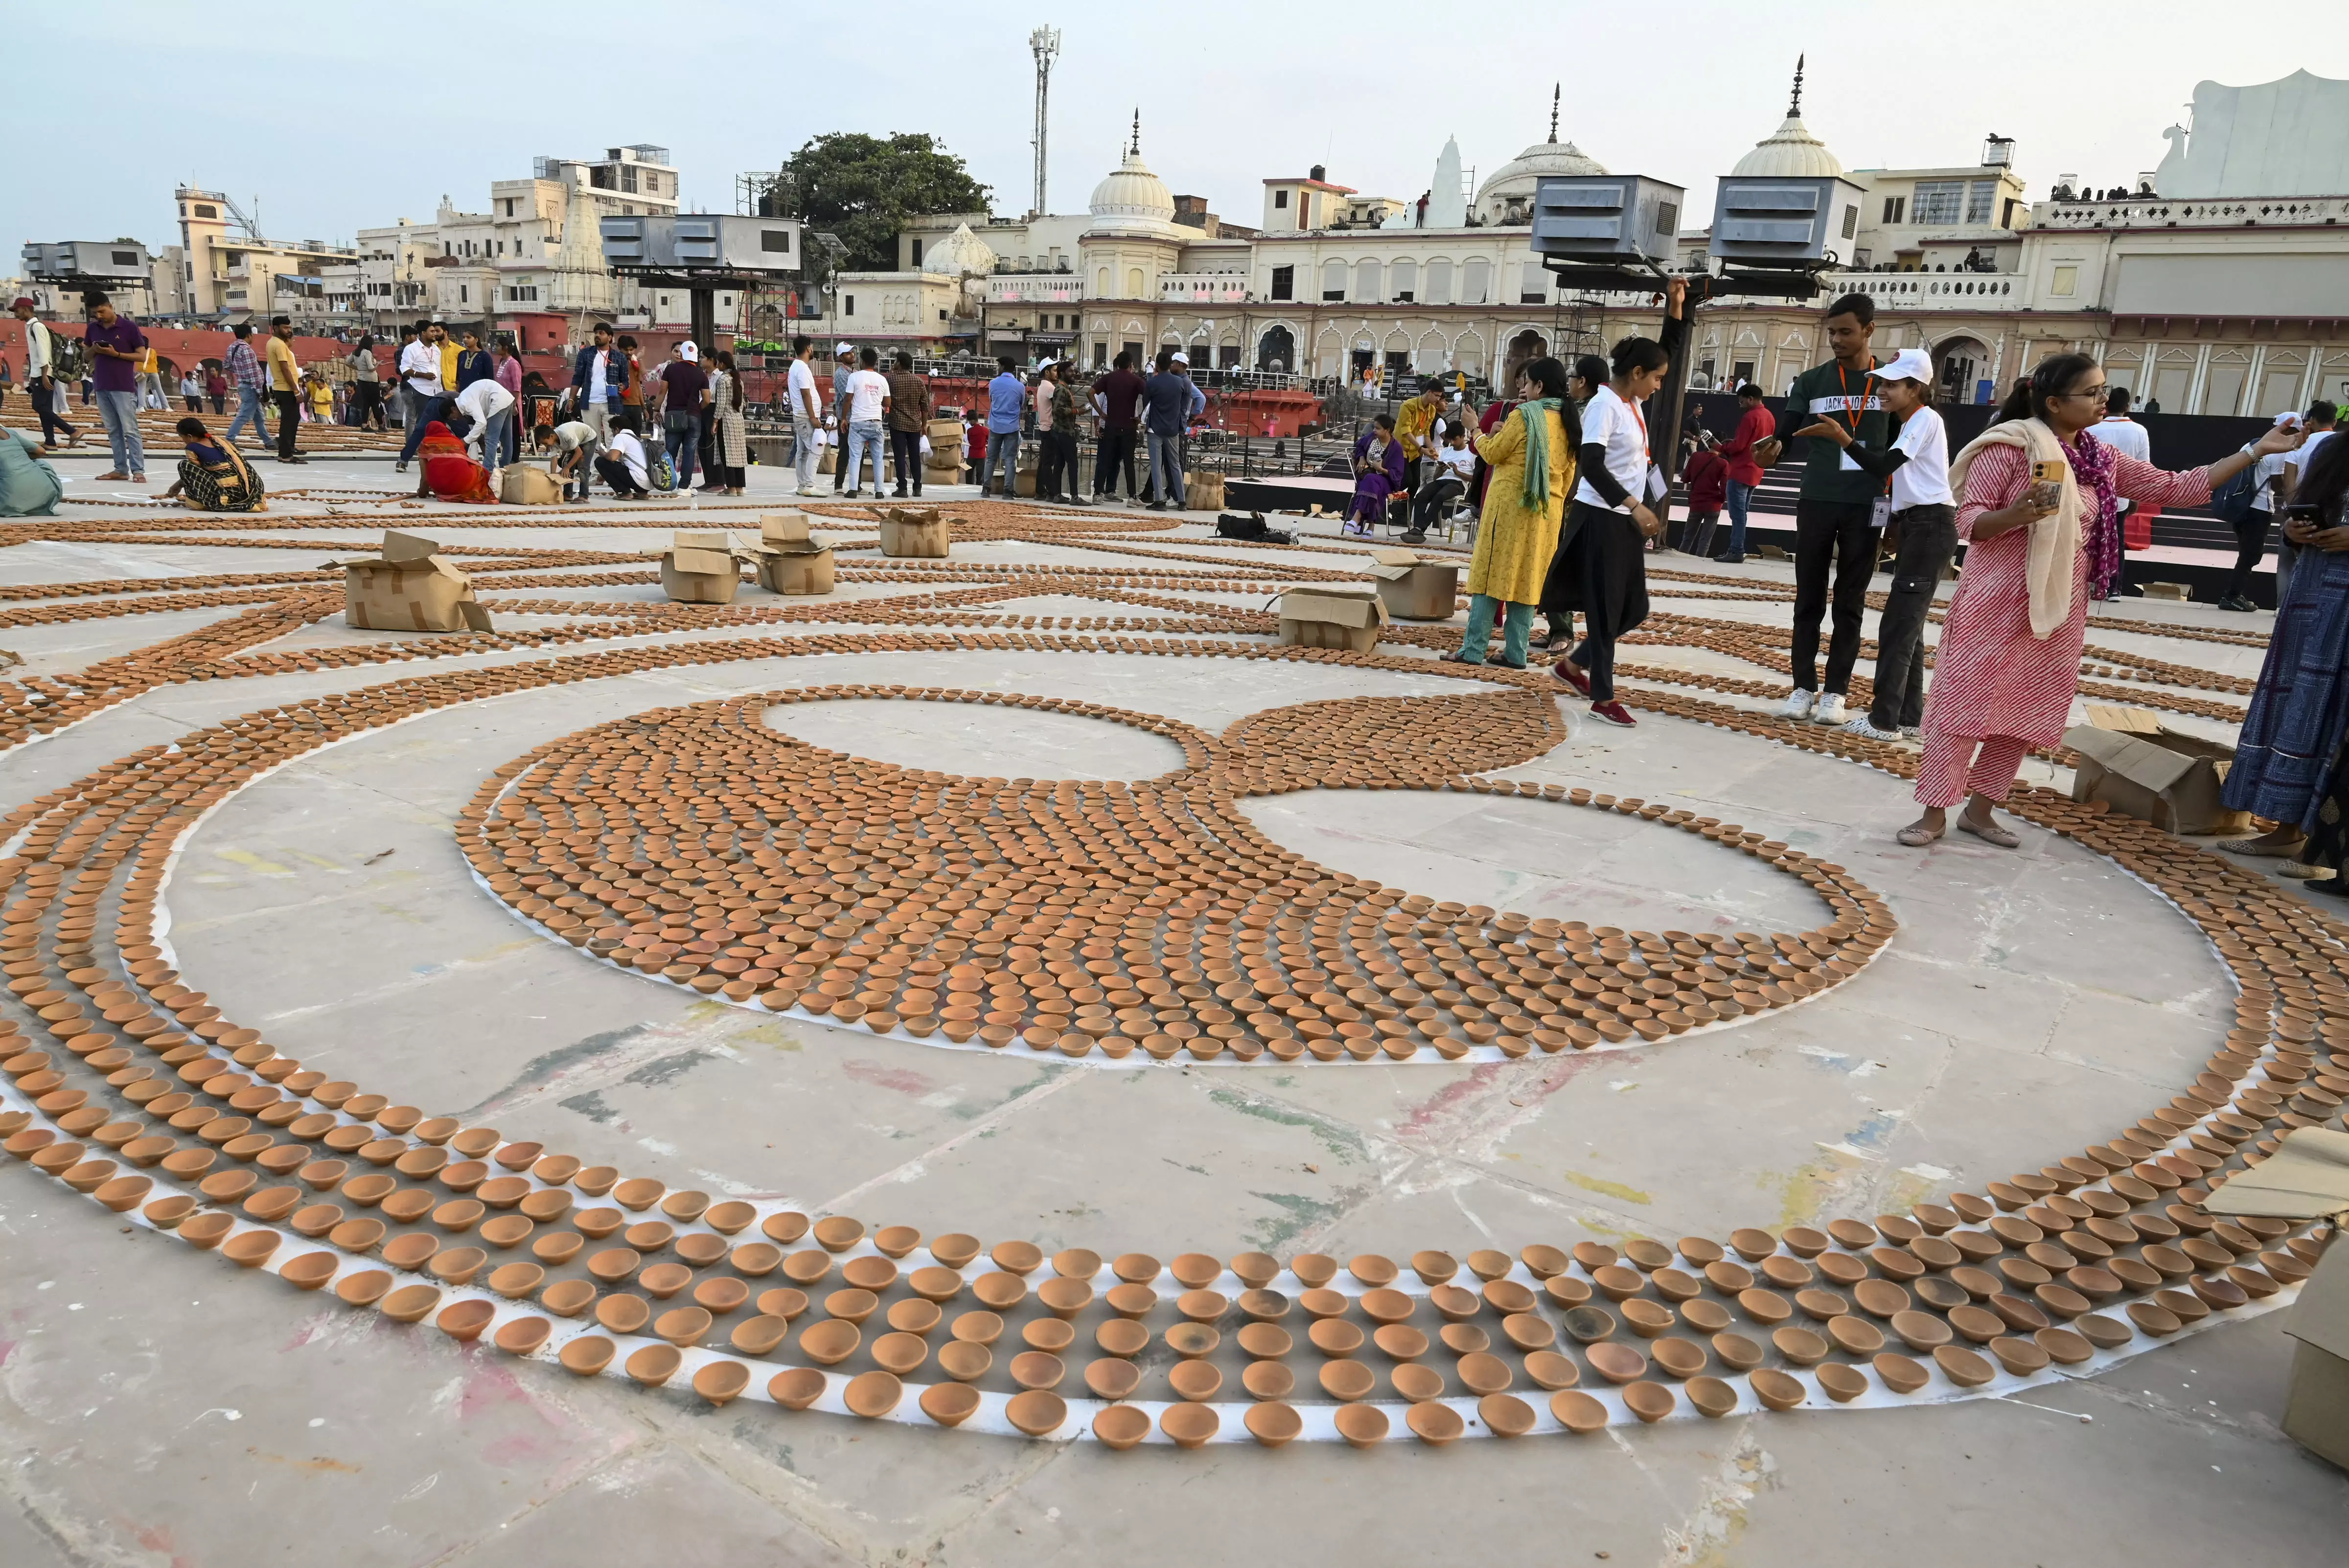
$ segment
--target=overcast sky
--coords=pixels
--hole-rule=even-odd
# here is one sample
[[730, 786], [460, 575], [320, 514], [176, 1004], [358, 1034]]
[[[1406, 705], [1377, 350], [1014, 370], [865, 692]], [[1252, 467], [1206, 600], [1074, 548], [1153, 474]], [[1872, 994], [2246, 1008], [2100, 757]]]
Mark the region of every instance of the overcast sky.
[[1804, 118], [1849, 168], [1973, 163], [1987, 133], [2009, 135], [2033, 197], [2065, 171], [2101, 186], [2155, 167], [2199, 78], [2250, 85], [2300, 70], [2349, 78], [2349, 26], [2319, 22], [2323, 9], [2239, 11], [2200, 0], [2137, 0], [2126, 5], [1932, 4], [1433, 5], [1369, 0], [1341, 5], [1092, 5], [1031, 0], [1023, 7], [882, 0], [816, 8], [704, 0], [686, 10], [574, 0], [553, 10], [421, 1], [272, 11], [262, 26], [185, 0], [118, 0], [96, 9], [47, 4], [12, 11], [8, 38], [17, 61], [78, 61], [70, 104], [36, 132], [19, 112], [0, 205], [0, 272], [14, 272], [26, 240], [177, 239], [171, 192], [181, 181], [259, 201], [262, 228], [274, 239], [349, 241], [358, 227], [430, 216], [444, 192], [463, 210], [484, 210], [492, 180], [527, 176], [534, 154], [590, 155], [622, 142], [668, 146], [690, 206], [730, 212], [734, 174], [774, 164], [825, 130], [928, 131], [966, 159], [1008, 215], [1029, 207], [1033, 86], [1028, 32], [1047, 22], [1063, 31], [1051, 96], [1050, 206], [1080, 211], [1140, 108], [1144, 158], [1176, 192], [1201, 193], [1234, 222], [1257, 223], [1263, 179], [1326, 162], [1332, 181], [1411, 201], [1425, 190], [1445, 136], [1457, 136], [1466, 164], [1486, 172], [1547, 135], [1552, 82], [1565, 84], [1559, 133], [1615, 171], [1648, 173], [1689, 187], [1692, 221], [1710, 209], [1713, 180], [1781, 119], [1797, 53], [1807, 54]]

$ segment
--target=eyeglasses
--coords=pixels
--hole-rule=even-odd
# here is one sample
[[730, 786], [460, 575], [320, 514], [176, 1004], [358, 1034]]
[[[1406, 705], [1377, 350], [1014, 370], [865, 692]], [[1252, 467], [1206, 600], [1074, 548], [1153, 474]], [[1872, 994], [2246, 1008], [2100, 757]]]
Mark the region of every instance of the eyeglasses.
[[2056, 394], [2061, 397], [2085, 399], [2099, 404], [2107, 403], [2112, 388], [2106, 386], [2100, 386], [2095, 388], [2083, 390]]

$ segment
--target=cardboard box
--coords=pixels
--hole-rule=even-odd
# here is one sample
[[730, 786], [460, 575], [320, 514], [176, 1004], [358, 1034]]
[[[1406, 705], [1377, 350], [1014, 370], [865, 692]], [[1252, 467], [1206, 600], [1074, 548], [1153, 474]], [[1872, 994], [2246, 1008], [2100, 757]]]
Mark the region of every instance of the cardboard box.
[[2337, 1231], [2309, 1280], [2303, 1283], [2284, 1330], [2298, 1341], [2282, 1426], [2284, 1431], [2308, 1450], [2345, 1469], [2349, 1469], [2349, 1248], [2341, 1244]]
[[1359, 653], [1370, 652], [1376, 645], [1381, 628], [1387, 623], [1387, 611], [1375, 591], [1320, 588], [1291, 590], [1281, 596], [1278, 607], [1280, 645], [1330, 649]]
[[835, 585], [835, 565], [833, 548], [811, 537], [807, 516], [797, 510], [762, 516], [761, 542], [751, 549], [756, 560], [759, 583], [770, 591], [791, 596], [823, 595], [832, 592]]
[[357, 629], [436, 632], [491, 629], [487, 612], [479, 605], [467, 575], [438, 555], [433, 540], [387, 529], [378, 557], [341, 563], [346, 573], [346, 623]]
[[739, 560], [729, 535], [723, 532], [678, 531], [673, 535], [672, 548], [661, 559], [661, 582], [667, 597], [674, 602], [725, 605], [733, 602], [740, 586]]
[[501, 475], [501, 502], [510, 504], [559, 504], [563, 498], [563, 484], [553, 473], [544, 469], [516, 463], [503, 469]]
[[2063, 742], [2078, 755], [2072, 794], [2075, 802], [2104, 801], [2113, 810], [2147, 822], [2173, 835], [2208, 835], [2239, 831], [2249, 826], [2249, 815], [2229, 810], [2220, 803], [2220, 790], [2234, 753], [2230, 746], [2171, 731], [2145, 709], [2090, 705], [2087, 723], [2066, 731]]
[[893, 507], [879, 521], [879, 543], [884, 556], [898, 558], [947, 558], [950, 552], [950, 530], [947, 518], [935, 508], [920, 512]]
[[1225, 504], [1225, 475], [1219, 472], [1192, 472], [1185, 475], [1185, 510], [1220, 512]]
[[1374, 551], [1371, 569], [1379, 597], [1391, 618], [1413, 620], [1449, 620], [1454, 612], [1460, 570], [1458, 563], [1423, 561], [1412, 551], [1388, 548]]

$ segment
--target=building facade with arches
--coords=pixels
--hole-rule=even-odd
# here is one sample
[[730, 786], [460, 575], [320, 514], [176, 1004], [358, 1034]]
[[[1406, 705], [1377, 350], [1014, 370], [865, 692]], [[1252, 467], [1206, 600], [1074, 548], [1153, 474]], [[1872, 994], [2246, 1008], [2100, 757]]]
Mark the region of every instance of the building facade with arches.
[[[1943, 401], [1985, 402], [2049, 354], [2079, 349], [2100, 358], [2110, 379], [2173, 413], [2271, 415], [2320, 398], [2349, 399], [2349, 195], [2161, 197], [2144, 176], [2135, 191], [2078, 192], [2065, 176], [2049, 200], [2027, 202], [2008, 140], [1987, 138], [1977, 161], [1922, 169], [1848, 170], [1801, 119], [1799, 86], [1783, 120], [1733, 163], [1741, 175], [1839, 173], [1864, 192], [1859, 223], [1816, 299], [1718, 299], [1696, 313], [1690, 382], [1702, 389], [1754, 381], [1777, 397], [1801, 369], [1824, 358], [1819, 310], [1837, 295], [1861, 292], [1875, 301], [1879, 351], [1922, 346], [1932, 353]], [[1605, 165], [1558, 134], [1554, 112], [1549, 134], [1463, 192], [1456, 226], [1416, 226], [1411, 210], [1330, 182], [1324, 170], [1265, 179], [1260, 230], [1228, 237], [1175, 222], [1177, 201], [1143, 160], [1137, 130], [1082, 213], [974, 225], [999, 259], [985, 283], [983, 334], [947, 335], [955, 318], [932, 301], [912, 323], [864, 316], [840, 324], [847, 336], [923, 329], [916, 347], [1071, 358], [1091, 369], [1123, 352], [1181, 348], [1195, 368], [1361, 383], [1366, 374], [1455, 374], [1492, 383], [1528, 356], [1599, 351], [1628, 333], [1655, 331], [1660, 308], [1651, 295], [1588, 295], [1561, 286], [1530, 247], [1529, 207], [1542, 176], [1605, 174]], [[908, 226], [908, 256], [923, 252], [966, 219], [946, 214]], [[1682, 232], [1681, 265], [1708, 267], [1706, 232]], [[890, 299], [907, 286], [874, 274], [871, 298]], [[1437, 168], [1458, 169], [1457, 150], [1448, 147]]]

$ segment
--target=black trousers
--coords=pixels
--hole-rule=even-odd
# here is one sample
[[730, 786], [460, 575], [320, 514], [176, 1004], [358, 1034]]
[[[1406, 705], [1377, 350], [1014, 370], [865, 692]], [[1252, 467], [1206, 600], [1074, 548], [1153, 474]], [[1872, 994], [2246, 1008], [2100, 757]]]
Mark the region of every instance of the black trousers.
[[296, 435], [299, 425], [299, 396], [298, 392], [272, 389], [271, 399], [277, 413], [278, 422], [277, 457], [281, 461], [290, 460], [296, 455]]
[[2271, 514], [2264, 510], [2252, 510], [2234, 524], [2233, 529], [2239, 546], [2238, 557], [2221, 598], [2246, 597], [2253, 570], [2266, 552]]
[[42, 428], [44, 444], [55, 444], [57, 437], [72, 437], [75, 428], [52, 406], [63, 401], [57, 396], [57, 384], [48, 379], [28, 382], [27, 389]]
[[1870, 723], [1882, 730], [1916, 727], [1921, 721], [1924, 700], [1922, 636], [1936, 589], [1954, 556], [1958, 541], [1953, 506], [1930, 504], [1905, 509], [1893, 516], [1896, 543], [1891, 587], [1879, 623]]
[[1106, 495], [1114, 492], [1118, 474], [1122, 467], [1124, 477], [1125, 493], [1130, 499], [1138, 494], [1135, 450], [1137, 431], [1132, 428], [1103, 427], [1099, 436], [1093, 489], [1095, 495]]
[[1825, 691], [1840, 695], [1847, 691], [1861, 639], [1866, 592], [1875, 568], [1878, 540], [1872, 525], [1873, 502], [1832, 502], [1798, 499], [1796, 513], [1796, 585], [1792, 637], [1793, 684], [1799, 689], [1818, 691], [1817, 652], [1820, 625], [1830, 607], [1829, 577], [1833, 570], [1832, 622], [1825, 680]]
[[595, 458], [595, 470], [616, 493], [623, 496], [649, 494], [649, 491], [636, 484], [626, 463], [617, 456], [606, 454]]
[[1070, 500], [1079, 499], [1079, 461], [1075, 432], [1057, 428], [1040, 433], [1040, 451], [1037, 472], [1035, 497], [1039, 500], [1061, 497], [1064, 492]]
[[1432, 480], [1418, 489], [1412, 498], [1411, 527], [1413, 532], [1424, 533], [1440, 510], [1464, 493], [1464, 486], [1460, 480], [1448, 476]]
[[913, 495], [921, 494], [922, 478], [921, 431], [899, 430], [893, 426], [889, 430], [895, 487], [899, 494], [905, 493], [909, 485]]

